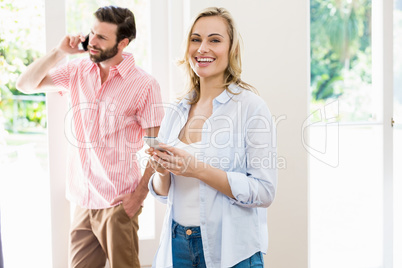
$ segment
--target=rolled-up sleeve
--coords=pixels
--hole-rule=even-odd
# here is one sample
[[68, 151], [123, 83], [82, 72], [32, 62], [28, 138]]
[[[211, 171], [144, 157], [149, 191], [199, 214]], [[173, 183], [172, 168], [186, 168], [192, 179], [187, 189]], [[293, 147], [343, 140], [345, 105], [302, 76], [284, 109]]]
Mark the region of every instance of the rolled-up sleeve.
[[155, 172], [151, 177], [148, 184], [148, 188], [150, 192], [156, 199], [162, 203], [166, 204], [167, 202], [168, 196], [163, 196], [159, 195], [154, 191], [153, 186], [153, 178], [154, 180], [155, 176], [158, 176]]
[[247, 118], [244, 129], [245, 133], [245, 154], [241, 160], [245, 163], [242, 172], [235, 169], [235, 172], [227, 172], [228, 179], [233, 195], [236, 199], [231, 199], [232, 204], [236, 204], [245, 207], [266, 207], [270, 206], [274, 199], [277, 185], [277, 163], [276, 140], [276, 129], [272, 121], [272, 117], [265, 103], [254, 110]]

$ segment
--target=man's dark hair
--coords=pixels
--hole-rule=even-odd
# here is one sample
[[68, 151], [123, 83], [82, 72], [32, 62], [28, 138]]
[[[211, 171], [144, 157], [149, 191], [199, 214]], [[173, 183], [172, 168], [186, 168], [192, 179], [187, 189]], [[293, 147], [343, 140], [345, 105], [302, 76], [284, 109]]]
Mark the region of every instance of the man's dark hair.
[[136, 30], [134, 14], [128, 9], [115, 6], [110, 6], [100, 7], [94, 14], [97, 19], [101, 22], [105, 22], [115, 24], [118, 26], [116, 35], [117, 37], [117, 43], [118, 43], [125, 38], [129, 38], [129, 42], [136, 38]]

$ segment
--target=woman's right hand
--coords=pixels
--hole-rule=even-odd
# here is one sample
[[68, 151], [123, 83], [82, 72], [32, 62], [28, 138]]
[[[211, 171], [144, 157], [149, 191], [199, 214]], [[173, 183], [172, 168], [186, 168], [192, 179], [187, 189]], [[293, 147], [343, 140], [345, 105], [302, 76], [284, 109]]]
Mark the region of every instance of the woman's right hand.
[[157, 195], [164, 196], [168, 196], [170, 186], [171, 182], [170, 178], [170, 172], [161, 165], [158, 162], [158, 158], [163, 157], [165, 153], [153, 148], [150, 148], [144, 151], [151, 156], [150, 157], [148, 164], [149, 163], [152, 168], [159, 174], [159, 176], [155, 176], [152, 182], [152, 186], [154, 191]]
[[159, 154], [164, 154], [164, 152], [162, 152], [151, 147], [148, 149], [144, 151], [149, 155], [150, 155], [150, 163], [152, 168], [158, 173], [163, 176], [166, 175], [168, 175], [170, 172], [157, 162], [155, 158], [159, 157]]

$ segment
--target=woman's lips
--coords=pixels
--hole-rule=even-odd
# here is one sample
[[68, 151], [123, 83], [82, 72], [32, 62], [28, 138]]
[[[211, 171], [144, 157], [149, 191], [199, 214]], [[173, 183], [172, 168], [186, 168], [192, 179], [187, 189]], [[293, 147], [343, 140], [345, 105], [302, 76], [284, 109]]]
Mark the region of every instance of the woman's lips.
[[215, 59], [210, 57], [195, 57], [195, 59], [197, 63], [198, 66], [203, 67], [208, 66], [215, 61]]

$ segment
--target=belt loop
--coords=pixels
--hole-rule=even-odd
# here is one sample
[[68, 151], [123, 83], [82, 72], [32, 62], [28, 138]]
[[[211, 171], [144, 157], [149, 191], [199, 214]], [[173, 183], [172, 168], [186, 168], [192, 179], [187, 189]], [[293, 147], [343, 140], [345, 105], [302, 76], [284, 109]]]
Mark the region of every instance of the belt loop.
[[172, 238], [175, 238], [176, 234], [176, 229], [178, 225], [178, 223], [176, 223], [176, 222], [172, 220]]

